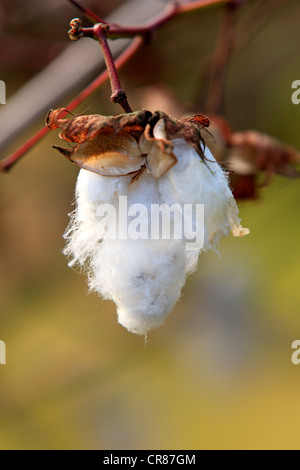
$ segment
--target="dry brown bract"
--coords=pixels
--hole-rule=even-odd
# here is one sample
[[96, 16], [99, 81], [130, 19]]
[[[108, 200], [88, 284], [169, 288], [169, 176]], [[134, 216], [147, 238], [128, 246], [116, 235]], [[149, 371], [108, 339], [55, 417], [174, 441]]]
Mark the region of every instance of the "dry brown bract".
[[201, 129], [208, 127], [210, 121], [204, 116], [198, 115], [182, 120], [178, 120], [160, 111], [153, 113], [146, 110], [112, 116], [90, 115], [75, 116], [69, 119], [60, 119], [61, 112], [68, 112], [63, 108], [55, 110], [50, 110], [46, 119], [47, 126], [52, 130], [58, 128], [62, 130], [59, 135], [63, 140], [77, 144], [70, 149], [54, 146], [58, 150], [71, 161], [80, 167], [104, 176], [123, 176], [131, 174], [135, 177], [141, 174], [145, 169], [156, 178], [165, 174], [178, 160], [173, 152], [173, 145], [172, 140], [176, 138], [183, 138], [196, 150], [200, 158], [205, 162], [204, 149], [204, 144], [201, 134]]

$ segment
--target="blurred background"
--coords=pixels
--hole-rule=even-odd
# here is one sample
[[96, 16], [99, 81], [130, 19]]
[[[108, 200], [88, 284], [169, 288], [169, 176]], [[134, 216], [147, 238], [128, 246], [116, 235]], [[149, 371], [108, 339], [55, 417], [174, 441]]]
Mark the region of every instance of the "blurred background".
[[[239, 202], [243, 225], [250, 228], [252, 234], [242, 239], [226, 238], [220, 243], [221, 258], [215, 252], [201, 255], [197, 273], [189, 278], [180, 301], [163, 326], [150, 334], [146, 344], [143, 337], [133, 335], [117, 324], [114, 304], [88, 294], [85, 277], [69, 269], [62, 253], [64, 243], [62, 237], [71, 212], [78, 169], [51, 148], [60, 142], [56, 133], [52, 132], [7, 174], [0, 174], [0, 339], [6, 342], [7, 365], [0, 365], [0, 449], [300, 449], [297, 427], [300, 416], [300, 368], [291, 363], [291, 343], [300, 337], [300, 303], [299, 292], [300, 258], [299, 181], [276, 176], [268, 187], [260, 188], [258, 199]], [[299, 24], [300, 5], [297, 0], [263, 2], [252, 0], [237, 13], [238, 24], [254, 26], [240, 29], [229, 70], [225, 98], [225, 115], [234, 130], [256, 129], [270, 134], [300, 149], [300, 106], [291, 104], [292, 82], [300, 78]], [[177, 115], [190, 109], [201, 111], [207, 91], [207, 76], [221, 18], [221, 8], [213, 8], [182, 15], [160, 29], [151, 40], [121, 71], [120, 78], [133, 108], [163, 109]], [[0, 79], [6, 82], [7, 105], [0, 105], [0, 130], [6, 119], [3, 114], [14, 94], [71, 46], [74, 52], [80, 43], [70, 43], [67, 32], [70, 19], [82, 15], [65, 0], [45, 1], [0, 0]], [[113, 114], [121, 111], [109, 102], [110, 88], [106, 83], [75, 112]], [[46, 111], [24, 126], [1, 151], [2, 159], [19, 146], [43, 125]], [[53, 95], [53, 107], [64, 107], [97, 73], [94, 69], [58, 99]], [[102, 17], [129, 3], [122, 1], [80, 0]], [[81, 73], [83, 58], [78, 54], [77, 60], [64, 65], [75, 76]], [[268, 4], [263, 16], [254, 15], [259, 4]], [[28, 113], [37, 106], [33, 97], [28, 103]], [[139, 7], [143, 9], [146, 2], [139, 0]], [[157, 3], [163, 9], [166, 1]]]

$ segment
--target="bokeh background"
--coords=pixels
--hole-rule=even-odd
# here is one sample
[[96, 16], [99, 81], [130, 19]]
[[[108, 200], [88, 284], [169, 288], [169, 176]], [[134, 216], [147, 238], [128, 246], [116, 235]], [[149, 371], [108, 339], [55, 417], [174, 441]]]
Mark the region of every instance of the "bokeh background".
[[[300, 303], [299, 292], [300, 258], [299, 181], [276, 176], [270, 185], [260, 190], [259, 199], [239, 203], [243, 224], [251, 229], [251, 234], [243, 239], [225, 238], [220, 245], [221, 257], [214, 253], [202, 254], [197, 273], [189, 278], [179, 302], [163, 327], [150, 334], [146, 344], [143, 337], [133, 335], [117, 324], [114, 304], [88, 293], [85, 277], [69, 269], [62, 253], [64, 232], [72, 205], [78, 169], [51, 148], [60, 141], [54, 131], [41, 142], [9, 173], [0, 177], [0, 339], [6, 342], [8, 364], [0, 366], [0, 449], [299, 449], [298, 424], [300, 417], [300, 366], [291, 364], [292, 342], [300, 337]], [[298, 0], [264, 2], [253, 0], [238, 13], [240, 22], [249, 19], [258, 3], [270, 4], [265, 16], [257, 19], [257, 26], [233, 56], [230, 66], [225, 99], [225, 115], [235, 130], [256, 129], [269, 133], [300, 149], [300, 107], [291, 103], [291, 83], [300, 77], [299, 19], [300, 7]], [[221, 17], [219, 7], [180, 16], [156, 33], [151, 42], [121, 70], [121, 80], [133, 107], [201, 108], [207, 89], [207, 72]], [[0, 0], [0, 78], [7, 84], [7, 100], [69, 45], [67, 33], [69, 20], [80, 14], [66, 1]], [[80, 107], [78, 112], [112, 114], [119, 110], [109, 102], [110, 87], [106, 84]], [[12, 141], [0, 154], [4, 158], [34, 133], [44, 122], [44, 114]], [[81, 1], [104, 17], [125, 1]], [[79, 87], [58, 104], [63, 106], [79, 92]], [[80, 69], [81, 56], [76, 63], [67, 65]]]

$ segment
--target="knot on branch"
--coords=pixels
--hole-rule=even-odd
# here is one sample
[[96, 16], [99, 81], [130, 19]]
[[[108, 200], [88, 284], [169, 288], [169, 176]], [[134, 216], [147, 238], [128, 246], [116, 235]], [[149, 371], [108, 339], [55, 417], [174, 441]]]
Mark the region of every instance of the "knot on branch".
[[127, 96], [125, 91], [121, 89], [119, 89], [111, 95], [110, 99], [114, 104], [118, 104], [124, 109], [126, 113], [128, 113], [132, 112], [127, 100]]
[[80, 39], [83, 35], [82, 28], [82, 22], [79, 18], [75, 18], [70, 21], [70, 25], [71, 29], [68, 32], [69, 36], [71, 40], [76, 40]]
[[114, 103], [119, 103], [125, 99], [126, 101], [127, 97], [126, 92], [123, 90], [121, 89], [111, 95], [110, 100]]
[[95, 37], [98, 38], [102, 37], [107, 38], [108, 32], [110, 28], [108, 24], [104, 23], [99, 23], [94, 25], [93, 29]]

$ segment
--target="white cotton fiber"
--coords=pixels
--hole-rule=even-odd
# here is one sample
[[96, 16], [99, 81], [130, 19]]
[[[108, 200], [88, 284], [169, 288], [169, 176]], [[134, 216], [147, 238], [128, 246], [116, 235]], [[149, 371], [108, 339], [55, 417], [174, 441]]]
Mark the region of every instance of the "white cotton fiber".
[[[228, 180], [223, 171], [212, 155], [209, 149], [206, 146], [205, 155], [207, 159], [205, 163], [200, 159], [198, 154], [187, 142], [182, 139], [173, 139], [174, 153], [178, 159], [177, 164], [172, 167], [163, 177], [159, 179], [159, 187], [163, 198], [169, 204], [176, 200], [181, 203], [204, 204], [205, 216], [205, 239], [203, 249], [205, 251], [213, 248], [217, 248], [219, 241], [222, 237], [227, 235], [230, 230], [241, 229], [238, 217], [238, 209], [228, 184]], [[242, 234], [247, 234], [247, 228]], [[233, 235], [239, 235], [235, 231]]]
[[[231, 228], [240, 228], [236, 205], [223, 172], [211, 155], [208, 149], [205, 150], [206, 157], [214, 163], [203, 163], [196, 151], [182, 139], [175, 139], [172, 144], [178, 161], [162, 178], [156, 178], [145, 171], [136, 181], [131, 182], [133, 176], [115, 177], [106, 177], [81, 169], [78, 178], [76, 192], [76, 208], [65, 236], [67, 243], [64, 253], [71, 257], [70, 265], [77, 264], [88, 267], [89, 283], [91, 289], [107, 299], [113, 300], [117, 306], [118, 321], [130, 331], [139, 334], [146, 334], [152, 329], [161, 325], [179, 298], [187, 275], [196, 269], [200, 249], [190, 251], [185, 249], [185, 240], [125, 239], [108, 239], [104, 230], [99, 230], [99, 218], [96, 212], [102, 203], [112, 203], [118, 212], [120, 196], [128, 196], [128, 204], [144, 204], [150, 210], [151, 204], [197, 203], [205, 205], [205, 235], [204, 250], [212, 249], [222, 236], [227, 235]], [[140, 213], [140, 221], [144, 217]]]
[[185, 280], [185, 261], [184, 250], [179, 247], [165, 241], [161, 243], [150, 240], [105, 240], [92, 262], [93, 277], [90, 284], [91, 288], [106, 298], [111, 299], [117, 304], [118, 321], [130, 331], [140, 334], [145, 334], [150, 330], [161, 325], [178, 299]]

